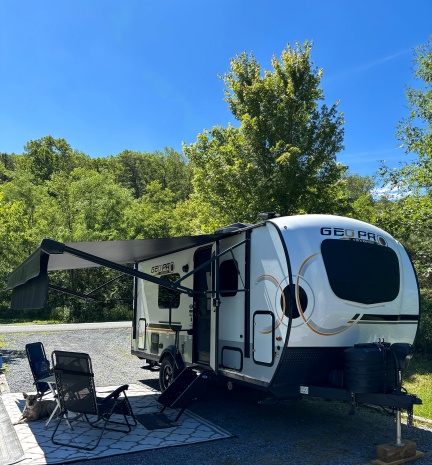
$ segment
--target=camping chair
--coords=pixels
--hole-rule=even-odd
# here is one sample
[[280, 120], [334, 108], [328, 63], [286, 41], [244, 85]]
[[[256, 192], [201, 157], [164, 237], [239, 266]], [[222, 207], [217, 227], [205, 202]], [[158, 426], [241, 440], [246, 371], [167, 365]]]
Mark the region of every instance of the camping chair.
[[[78, 449], [93, 450], [97, 447], [105, 430], [118, 431], [126, 433], [131, 432], [131, 426], [136, 426], [137, 422], [126, 394], [129, 385], [121, 386], [104, 398], [97, 397], [94, 382], [94, 376], [90, 356], [84, 353], [53, 351], [52, 357], [58, 397], [60, 404], [60, 413], [51, 439], [54, 444], [78, 448]], [[100, 429], [100, 433], [96, 438], [96, 444], [80, 444], [71, 442], [73, 424], [78, 422], [82, 425]], [[57, 431], [63, 420], [67, 423], [70, 428], [63, 440], [58, 438]], [[123, 427], [109, 428], [108, 424], [124, 425]], [[128, 417], [132, 417], [132, 423], [129, 422]], [[73, 417], [68, 416], [73, 411]], [[113, 415], [118, 421], [112, 419]], [[74, 434], [75, 439], [79, 434]], [[124, 420], [119, 422], [118, 418]]]
[[51, 391], [49, 384], [40, 380], [48, 377], [52, 375], [52, 372], [50, 368], [50, 363], [46, 356], [45, 350], [43, 344], [39, 341], [34, 343], [28, 343], [25, 347], [35, 386], [37, 391], [37, 395], [41, 398]]

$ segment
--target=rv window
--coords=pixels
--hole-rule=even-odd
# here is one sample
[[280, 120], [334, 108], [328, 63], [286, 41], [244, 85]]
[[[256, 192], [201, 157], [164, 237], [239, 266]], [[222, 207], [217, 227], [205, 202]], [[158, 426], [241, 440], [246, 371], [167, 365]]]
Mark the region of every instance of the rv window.
[[[180, 304], [180, 292], [175, 290], [168, 289], [161, 286], [159, 286], [158, 293], [158, 308], [169, 308], [171, 305], [171, 308], [178, 308]], [[172, 274], [161, 276], [161, 278], [171, 282], [174, 282], [180, 279], [180, 275], [176, 273]]]
[[[291, 300], [291, 285], [287, 285], [283, 291], [283, 297], [281, 294], [280, 303], [282, 311], [285, 311], [285, 316], [289, 317], [289, 307]], [[302, 312], [306, 312], [308, 303], [308, 298], [306, 293], [302, 286], [298, 286], [300, 304]], [[300, 317], [300, 313], [296, 297], [292, 301], [293, 306], [291, 311], [292, 319]]]
[[397, 255], [391, 248], [371, 243], [342, 240], [327, 239], [322, 242], [321, 249], [323, 259], [331, 288], [336, 295], [342, 299], [365, 304], [372, 304], [392, 301], [398, 296], [400, 283], [399, 266]]
[[220, 295], [224, 297], [233, 296], [237, 295], [238, 283], [238, 278], [237, 267], [235, 262], [232, 258], [231, 260], [227, 260], [221, 263], [219, 270], [219, 277]]

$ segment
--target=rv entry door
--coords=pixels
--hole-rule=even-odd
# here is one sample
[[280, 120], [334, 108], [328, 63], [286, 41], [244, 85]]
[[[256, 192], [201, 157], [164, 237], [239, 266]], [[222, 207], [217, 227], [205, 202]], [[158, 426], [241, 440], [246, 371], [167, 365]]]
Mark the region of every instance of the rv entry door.
[[[193, 339], [193, 350], [194, 354], [193, 358], [194, 362], [206, 364], [210, 364], [210, 332], [211, 310], [211, 294], [208, 292], [211, 285], [211, 265], [209, 264], [194, 274], [194, 291], [196, 292], [193, 303], [194, 310], [193, 313], [193, 326], [194, 330]], [[198, 267], [205, 262], [210, 260], [211, 256], [211, 247], [199, 250], [195, 253], [194, 260], [194, 268]]]

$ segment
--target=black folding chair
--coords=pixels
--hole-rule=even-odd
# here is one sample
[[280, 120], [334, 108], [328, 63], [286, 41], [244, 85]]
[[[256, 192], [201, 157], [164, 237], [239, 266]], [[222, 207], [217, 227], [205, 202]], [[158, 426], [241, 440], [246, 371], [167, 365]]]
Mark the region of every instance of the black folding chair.
[[39, 341], [34, 343], [30, 343], [25, 345], [27, 356], [33, 377], [35, 386], [37, 391], [37, 394], [40, 398], [51, 391], [50, 386], [46, 382], [40, 381], [52, 375], [52, 372], [50, 368], [50, 362], [47, 358], [43, 344]]
[[[137, 422], [126, 394], [129, 385], [121, 386], [104, 398], [97, 397], [94, 382], [94, 376], [90, 356], [84, 353], [53, 351], [52, 356], [57, 392], [61, 410], [51, 439], [54, 444], [88, 450], [95, 450], [105, 430], [118, 431], [126, 433], [130, 432], [132, 426], [136, 426]], [[71, 442], [71, 435], [75, 436], [75, 442], [79, 435], [72, 433], [74, 424], [78, 423], [101, 429], [95, 441], [88, 444], [81, 444]], [[57, 432], [62, 421], [66, 422], [70, 428], [65, 438], [59, 440]], [[110, 429], [107, 424], [121, 425]], [[127, 418], [131, 417], [131, 423]]]

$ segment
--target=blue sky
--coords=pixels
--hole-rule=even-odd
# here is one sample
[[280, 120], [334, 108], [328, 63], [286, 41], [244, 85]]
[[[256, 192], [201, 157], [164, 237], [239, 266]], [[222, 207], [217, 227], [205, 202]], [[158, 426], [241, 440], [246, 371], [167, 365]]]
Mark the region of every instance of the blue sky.
[[172, 147], [181, 152], [182, 142], [192, 144], [203, 129], [235, 122], [223, 97], [224, 84], [217, 76], [228, 71], [230, 58], [244, 51], [253, 53], [264, 69], [270, 69], [272, 55], [279, 57], [288, 43], [314, 41], [313, 60], [325, 73], [321, 84], [328, 104], [340, 100], [339, 109], [345, 113], [345, 149], [337, 159], [348, 166], [351, 172], [363, 175], [375, 173], [381, 159], [391, 166], [410, 159], [398, 145], [395, 135], [397, 122], [406, 115], [405, 85], [413, 83], [412, 69], [413, 47], [426, 43], [432, 31], [432, 0], [297, 1], [283, 0], [122, 0], [2, 0], [0, 7], [0, 152], [22, 153], [26, 142], [48, 135], [65, 139], [72, 147], [94, 157], [116, 155], [123, 150], [152, 151]]

